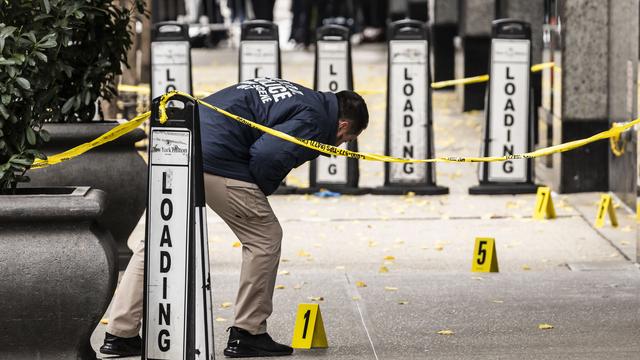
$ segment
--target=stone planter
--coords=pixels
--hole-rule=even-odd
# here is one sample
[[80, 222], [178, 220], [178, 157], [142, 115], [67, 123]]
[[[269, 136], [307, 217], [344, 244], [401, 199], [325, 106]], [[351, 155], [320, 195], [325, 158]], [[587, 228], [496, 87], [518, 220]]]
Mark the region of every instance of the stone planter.
[[90, 336], [109, 305], [117, 283], [117, 254], [111, 234], [99, 225], [98, 221], [105, 207], [106, 196], [104, 192], [86, 187], [30, 188], [19, 189], [18, 195], [0, 195], [0, 330], [0, 359], [95, 359], [96, 355], [90, 344]]
[[[80, 156], [62, 163], [41, 169], [35, 169], [27, 173], [31, 178], [30, 186], [88, 186], [105, 191], [107, 195], [107, 206], [99, 223], [111, 232], [118, 248], [120, 270], [125, 268], [132, 254], [127, 245], [127, 241], [142, 215], [146, 206], [147, 165], [135, 148], [135, 143], [146, 136], [141, 129], [137, 129], [118, 139], [94, 149]], [[47, 155], [55, 154], [93, 140], [116, 126], [117, 122], [98, 122], [96, 123], [77, 123], [69, 124], [47, 123], [44, 128], [51, 133], [51, 140], [40, 149]]]

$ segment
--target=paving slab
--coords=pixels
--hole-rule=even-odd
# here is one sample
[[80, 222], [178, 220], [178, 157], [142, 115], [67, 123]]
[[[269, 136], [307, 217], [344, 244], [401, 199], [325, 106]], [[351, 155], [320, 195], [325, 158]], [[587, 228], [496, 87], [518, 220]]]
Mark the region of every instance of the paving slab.
[[[640, 251], [638, 251], [638, 243], [636, 239], [638, 235], [638, 222], [636, 218], [635, 210], [630, 209], [620, 201], [613, 194], [614, 205], [619, 225], [616, 227], [612, 226], [608, 214], [606, 219], [605, 224], [602, 228], [594, 228], [598, 235], [610, 242], [617, 249], [629, 260], [636, 262], [640, 259]], [[594, 224], [596, 217], [601, 193], [592, 192], [588, 193], [574, 194], [571, 196], [574, 207], [587, 223]]]
[[[640, 357], [638, 296], [640, 292], [640, 275], [637, 269], [614, 272], [544, 272], [487, 274], [479, 281], [463, 273], [434, 273], [391, 275], [383, 278], [369, 274], [353, 274], [353, 278], [362, 278], [368, 286], [358, 290], [366, 307], [366, 320], [379, 359], [571, 359], [634, 359]], [[539, 330], [539, 324], [550, 324], [555, 328], [548, 330]], [[441, 330], [451, 330], [455, 334], [448, 336], [436, 334]], [[388, 291], [388, 286], [398, 287], [393, 291]], [[401, 299], [405, 305], [398, 305]]]
[[[578, 216], [574, 216], [545, 221], [534, 221], [530, 218], [470, 219], [375, 219], [340, 221], [326, 221], [280, 220], [284, 233], [281, 267], [289, 269], [297, 267], [325, 270], [343, 266], [349, 270], [360, 269], [376, 272], [384, 265], [391, 273], [407, 270], [418, 271], [470, 271], [475, 237], [495, 237], [500, 268], [502, 272], [536, 271], [565, 269], [568, 262], [624, 260], [620, 252], [596, 234], [588, 223]], [[209, 226], [212, 261], [216, 266], [231, 267], [240, 260], [241, 249], [235, 238], [226, 225], [220, 222], [211, 222]], [[571, 229], [571, 236], [567, 236], [567, 229]], [[309, 207], [299, 206], [299, 211]]]
[[[373, 355], [372, 349], [358, 313], [352, 304], [344, 274], [337, 272], [320, 273], [316, 272], [307, 272], [301, 273], [295, 272], [288, 275], [278, 275], [277, 284], [285, 287], [274, 291], [274, 312], [268, 323], [268, 329], [273, 338], [284, 343], [291, 344], [297, 306], [301, 303], [319, 303], [325, 326], [329, 348], [321, 350], [297, 350], [295, 358], [319, 357], [342, 360], [365, 359]], [[219, 274], [213, 273], [213, 280], [221, 290], [214, 297], [214, 303], [218, 305], [223, 301], [233, 302], [238, 285], [238, 274]], [[223, 322], [216, 321], [215, 325], [217, 354], [221, 354], [227, 339], [227, 334], [223, 330], [231, 324], [230, 320]], [[214, 311], [214, 317], [231, 318], [232, 308], [222, 310], [219, 306]], [[322, 301], [312, 300], [322, 297]]]

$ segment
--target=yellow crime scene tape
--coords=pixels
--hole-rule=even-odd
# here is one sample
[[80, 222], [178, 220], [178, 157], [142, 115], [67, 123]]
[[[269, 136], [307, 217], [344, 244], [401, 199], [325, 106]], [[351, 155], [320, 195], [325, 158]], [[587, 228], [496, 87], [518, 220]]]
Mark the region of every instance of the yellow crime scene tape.
[[[430, 83], [432, 88], [437, 89], [458, 85], [463, 85], [486, 82], [490, 79], [488, 74], [464, 78]], [[117, 86], [119, 91], [128, 92], [135, 92], [141, 94], [150, 94], [150, 90], [149, 85], [131, 85], [121, 84]], [[548, 62], [531, 65], [531, 72], [538, 72], [544, 69], [551, 68], [556, 65], [552, 62]], [[371, 89], [357, 89], [356, 92], [361, 95], [371, 95], [384, 94], [386, 91]], [[201, 90], [195, 92], [196, 97], [205, 97], [209, 93]]]
[[149, 85], [135, 85], [119, 84], [117, 87], [118, 91], [125, 92], [131, 92], [144, 95], [149, 95], [150, 93], [150, 89]]
[[[200, 104], [245, 125], [292, 143], [330, 155], [343, 156], [361, 160], [402, 163], [433, 163], [437, 162], [458, 163], [496, 162], [517, 159], [526, 159], [535, 158], [572, 150], [603, 139], [620, 139], [620, 134], [640, 123], [640, 118], [621, 124], [616, 124], [610, 129], [596, 134], [590, 137], [548, 147], [525, 153], [504, 156], [486, 157], [441, 157], [426, 159], [401, 158], [372, 153], [357, 152], [344, 149], [331, 145], [321, 143], [317, 141], [299, 138], [254, 122], [207, 103], [188, 94], [178, 91], [172, 91], [162, 96], [159, 106], [160, 116], [160, 122], [164, 124], [167, 120], [166, 108], [168, 102], [174, 95], [180, 95], [195, 100]], [[46, 159], [36, 159], [31, 167], [40, 168], [59, 163], [78, 156], [94, 148], [114, 140], [136, 128], [151, 116], [151, 112], [146, 112], [137, 116], [133, 119], [116, 127], [92, 141], [78, 146], [59, 154], [50, 156]], [[552, 63], [538, 65], [552, 66]]]
[[[610, 142], [610, 147], [612, 152], [614, 156], [618, 157], [622, 156], [625, 152], [626, 143], [627, 143], [626, 139], [622, 139], [622, 143], [619, 147], [618, 144], [620, 141], [621, 135], [619, 132], [618, 134], [613, 136], [609, 138]], [[611, 124], [613, 129], [614, 128], [621, 126], [621, 124], [616, 122], [615, 122]]]
[[31, 166], [32, 169], [36, 168], [40, 168], [59, 163], [76, 157], [94, 148], [114, 140], [125, 134], [131, 132], [151, 116], [151, 112], [149, 111], [135, 117], [135, 118], [119, 125], [92, 141], [87, 143], [82, 144], [64, 152], [50, 156], [48, 156], [46, 160], [42, 159], [35, 159], [34, 163]]
[[[422, 163], [445, 162], [449, 163], [472, 162], [495, 162], [516, 159], [527, 159], [545, 156], [556, 153], [569, 151], [596, 141], [606, 139], [618, 139], [621, 133], [640, 123], [640, 118], [623, 124], [617, 124], [608, 130], [596, 134], [590, 137], [548, 147], [525, 153], [496, 157], [440, 157], [428, 159], [401, 158], [371, 153], [356, 152], [340, 148], [336, 146], [321, 143], [317, 141], [299, 138], [262, 125], [228, 112], [215, 106], [202, 101], [188, 94], [177, 91], [173, 91], [162, 96], [160, 104], [160, 123], [167, 122], [166, 107], [171, 97], [180, 95], [193, 99], [202, 105], [241, 123], [286, 141], [330, 155], [343, 156], [361, 160], [402, 163]], [[50, 156], [46, 159], [36, 159], [31, 168], [40, 168], [65, 161], [80, 155], [94, 148], [114, 140], [136, 128], [151, 116], [149, 111], [137, 116], [133, 119], [116, 127], [94, 140], [58, 154]]]
[[[431, 88], [438, 89], [458, 85], [464, 85], [485, 82], [489, 81], [489, 75], [487, 74], [465, 78], [435, 82], [431, 84]], [[547, 62], [545, 63], [535, 64], [531, 66], [531, 72], [538, 72], [544, 69], [551, 68], [556, 65], [552, 62]]]
[[181, 95], [193, 99], [202, 105], [239, 122], [243, 124], [292, 143], [312, 149], [330, 155], [343, 156], [361, 160], [402, 163], [461, 162], [495, 162], [516, 159], [525, 159], [534, 158], [571, 150], [599, 140], [610, 138], [618, 136], [623, 132], [640, 123], [640, 118], [627, 123], [616, 126], [585, 139], [581, 139], [536, 150], [532, 152], [496, 157], [442, 157], [427, 159], [401, 158], [371, 153], [356, 152], [311, 140], [299, 138], [262, 125], [233, 114], [225, 110], [197, 99], [188, 94], [177, 91], [173, 91], [162, 96], [159, 107], [160, 113], [160, 123], [167, 122], [166, 105], [172, 96]]

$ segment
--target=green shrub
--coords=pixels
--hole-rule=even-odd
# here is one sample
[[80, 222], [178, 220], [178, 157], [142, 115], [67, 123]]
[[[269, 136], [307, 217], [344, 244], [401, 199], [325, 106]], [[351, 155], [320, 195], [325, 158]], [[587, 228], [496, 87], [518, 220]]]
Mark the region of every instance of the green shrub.
[[43, 122], [78, 122], [91, 121], [95, 113], [95, 101], [99, 98], [109, 101], [117, 95], [115, 80], [121, 73], [122, 66], [127, 64], [127, 51], [131, 48], [133, 32], [133, 17], [144, 12], [144, 0], [121, 1], [121, 5], [109, 0], [0, 0], [0, 192], [15, 187], [17, 182], [29, 181], [25, 174], [36, 157], [45, 157], [36, 149], [44, 142], [48, 141], [48, 134], [41, 129]]

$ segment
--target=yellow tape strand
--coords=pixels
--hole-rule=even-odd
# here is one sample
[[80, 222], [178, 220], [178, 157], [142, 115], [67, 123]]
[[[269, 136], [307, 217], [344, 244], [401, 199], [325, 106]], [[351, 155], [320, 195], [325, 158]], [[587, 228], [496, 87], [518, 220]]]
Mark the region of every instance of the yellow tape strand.
[[466, 78], [458, 79], [435, 82], [431, 84], [431, 88], [438, 89], [458, 85], [465, 85], [477, 83], [487, 82], [489, 79], [489, 75], [485, 74], [486, 75], [482, 75]]
[[114, 140], [135, 129], [147, 119], [151, 116], [151, 112], [146, 112], [137, 116], [133, 119], [119, 125], [92, 141], [87, 143], [82, 144], [64, 152], [50, 156], [45, 160], [37, 158], [31, 166], [32, 169], [37, 168], [41, 168], [62, 162], [78, 156], [94, 148]]
[[[434, 82], [431, 84], [432, 88], [437, 89], [458, 85], [486, 82], [490, 79], [488, 74], [466, 78]], [[150, 88], [148, 84], [133, 85], [121, 84], [118, 86], [118, 90], [124, 92], [133, 92], [146, 95], [150, 94]], [[556, 65], [552, 62], [548, 62], [531, 65], [531, 72], [538, 72], [548, 68], [552, 68]], [[377, 95], [387, 93], [383, 90], [371, 89], [359, 89], [355, 91], [361, 95]], [[206, 88], [201, 90], [196, 90], [194, 94], [199, 98], [204, 97], [211, 93]]]
[[535, 65], [531, 66], [531, 72], [538, 72], [548, 68], [552, 68], [556, 65], [555, 64], [554, 62], [544, 62], [546, 63], [533, 64]]
[[[619, 133], [609, 138], [610, 142], [610, 148], [615, 157], [619, 157], [623, 155], [625, 151], [626, 141], [624, 138], [620, 147], [618, 144], [620, 141], [621, 134]], [[615, 122], [611, 124], [613, 128], [619, 127], [622, 124]]]
[[[133, 85], [121, 84], [117, 86], [118, 91], [123, 92], [129, 92], [136, 93], [140, 95], [148, 95], [151, 93], [149, 85], [147, 84]], [[206, 89], [202, 90], [198, 90], [194, 91], [194, 95], [199, 98], [205, 97], [214, 92], [214, 90], [210, 91]]]
[[149, 85], [145, 84], [135, 85], [119, 84], [117, 87], [118, 91], [123, 92], [133, 92], [139, 94], [145, 95], [149, 95], [150, 93], [150, 89]]
[[496, 157], [442, 157], [427, 159], [399, 158], [379, 154], [356, 152], [325, 144], [312, 140], [302, 139], [270, 128], [225, 111], [225, 110], [197, 99], [188, 94], [177, 91], [173, 91], [162, 96], [160, 103], [160, 123], [167, 122], [166, 105], [170, 98], [178, 94], [194, 100], [202, 105], [241, 123], [279, 138], [329, 155], [344, 156], [361, 160], [404, 163], [463, 162], [495, 162], [516, 159], [526, 159], [539, 157], [561, 152], [565, 152], [588, 144], [596, 141], [617, 136], [640, 122], [640, 118], [599, 133], [587, 138], [573, 141], [537, 150], [532, 152]]
[[[182, 92], [173, 91], [162, 96], [159, 105], [160, 124], [167, 122], [166, 106], [172, 96], [179, 95], [195, 100], [202, 105], [245, 125], [292, 143], [312, 149], [326, 154], [353, 158], [361, 160], [403, 163], [429, 163], [440, 162], [453, 163], [468, 162], [472, 163], [483, 162], [496, 162], [517, 159], [526, 159], [535, 158], [572, 150], [603, 139], [619, 139], [620, 134], [640, 123], [640, 118], [621, 124], [616, 124], [610, 129], [596, 134], [590, 137], [548, 147], [525, 153], [494, 157], [442, 157], [426, 159], [401, 158], [371, 153], [356, 152], [311, 140], [295, 137], [243, 118]], [[130, 121], [119, 125], [91, 142], [80, 145], [64, 152], [49, 157], [45, 160], [36, 158], [31, 168], [40, 168], [65, 161], [80, 155], [94, 148], [114, 140], [136, 128], [151, 116], [149, 111], [137, 116]]]
[[[431, 88], [438, 89], [458, 85], [464, 85], [485, 82], [489, 81], [489, 77], [488, 73], [483, 75], [475, 76], [473, 77], [435, 82], [431, 84]], [[554, 62], [548, 62], [546, 63], [534, 64], [531, 68], [531, 72], [538, 72], [544, 69], [554, 67]]]

